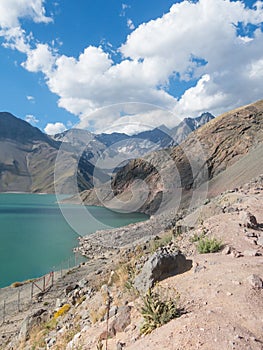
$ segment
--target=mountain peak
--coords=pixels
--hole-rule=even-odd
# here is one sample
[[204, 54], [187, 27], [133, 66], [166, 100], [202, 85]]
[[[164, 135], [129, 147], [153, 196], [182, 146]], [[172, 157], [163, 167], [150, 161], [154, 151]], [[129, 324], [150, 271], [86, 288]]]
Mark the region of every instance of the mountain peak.
[[44, 141], [52, 144], [52, 140], [48, 136], [44, 134], [37, 128], [32, 126], [32, 125], [25, 121], [16, 117], [8, 112], [0, 112], [0, 139], [7, 139], [11, 140], [25, 144], [32, 143], [36, 141]]

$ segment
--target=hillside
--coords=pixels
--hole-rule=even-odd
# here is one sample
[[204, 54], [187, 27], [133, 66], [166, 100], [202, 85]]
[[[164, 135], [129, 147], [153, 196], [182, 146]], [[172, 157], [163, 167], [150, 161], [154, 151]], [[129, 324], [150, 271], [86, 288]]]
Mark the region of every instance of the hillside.
[[[189, 135], [181, 145], [149, 154], [142, 159], [136, 159], [131, 161], [116, 174], [111, 184], [95, 190], [100, 196], [99, 201], [93, 191], [87, 191], [82, 194], [83, 200], [87, 203], [103, 203], [113, 208], [122, 206], [129, 210], [134, 207], [141, 211], [152, 214], [174, 207], [180, 207], [194, 206], [206, 199], [207, 194], [212, 195], [218, 194], [223, 188], [227, 188], [230, 183], [234, 184], [237, 180], [240, 185], [262, 172], [263, 112], [263, 100], [226, 113], [214, 119]], [[217, 187], [217, 180], [222, 186]], [[242, 162], [247, 164], [244, 169]], [[242, 169], [244, 177], [238, 168]], [[227, 174], [232, 174], [231, 180]]]
[[[54, 172], [57, 156], [61, 143], [53, 140], [50, 137], [28, 123], [8, 113], [0, 113], [0, 192], [12, 191], [25, 192], [38, 192], [54, 193]], [[71, 179], [75, 177], [75, 173], [78, 163], [72, 148], [61, 151], [59, 160], [57, 163], [57, 168], [59, 173], [63, 172], [63, 177], [56, 179], [60, 185], [61, 193], [72, 193]], [[93, 183], [90, 181], [93, 171], [93, 166], [87, 161], [84, 158], [81, 163], [82, 167], [78, 172], [77, 177], [80, 190], [91, 188]]]
[[[36, 294], [28, 309], [31, 285], [27, 283], [21, 287], [20, 305], [22, 310], [18, 313], [9, 310], [16, 310], [18, 288], [7, 288], [0, 290], [1, 298], [7, 300], [6, 311], [6, 322], [0, 325], [1, 334], [0, 349], [37, 349], [66, 350], [80, 349], [87, 350], [102, 349], [114, 350], [129, 349], [133, 350], [148, 349], [158, 350], [163, 347], [167, 349], [244, 350], [261, 350], [263, 345], [262, 328], [262, 310], [263, 276], [262, 272], [263, 254], [263, 215], [262, 211], [263, 191], [263, 175], [244, 185], [230, 189], [175, 223], [173, 214], [160, 215], [145, 222], [133, 224], [125, 228], [104, 232], [98, 232], [82, 238], [79, 249], [90, 258], [86, 263], [68, 271], [61, 277], [60, 273], [56, 274], [54, 285], [44, 293]], [[145, 335], [140, 334], [144, 320], [142, 310], [145, 294], [136, 290], [136, 281], [147, 263], [154, 256], [177, 256], [179, 249], [187, 259], [181, 261], [182, 270], [176, 269], [171, 276], [163, 273], [157, 276], [163, 277], [152, 290], [160, 294], [163, 300], [175, 299], [181, 312], [176, 318]], [[215, 239], [221, 242], [221, 249], [213, 253], [200, 253], [198, 249], [199, 241]], [[196, 214], [199, 218], [192, 228], [188, 226]], [[176, 228], [184, 226], [188, 229], [178, 234]], [[155, 316], [165, 312], [156, 310]]]
[[[156, 129], [140, 133], [134, 136], [119, 133], [105, 134], [94, 134], [86, 130], [72, 129], [51, 137], [43, 133], [37, 128], [9, 113], [1, 112], [0, 119], [0, 192], [12, 191], [25, 192], [38, 192], [54, 193], [55, 189], [60, 193], [76, 194], [80, 191], [91, 189], [94, 185], [94, 180], [100, 183], [104, 183], [108, 181], [112, 172], [117, 170], [111, 165], [111, 160], [118, 156], [128, 161], [133, 155], [142, 156], [153, 150], [164, 148], [176, 143], [176, 137], [181, 139], [186, 137], [191, 131], [201, 126], [208, 119], [201, 116], [197, 118], [190, 118], [178, 125], [177, 134], [172, 138], [166, 131]], [[104, 157], [109, 159], [108, 165], [95, 166], [98, 160]], [[77, 188], [75, 188], [75, 177], [77, 173]], [[56, 165], [56, 180], [54, 185], [54, 175]], [[182, 132], [180, 132], [182, 124], [184, 126]], [[94, 166], [97, 172], [94, 173]]]

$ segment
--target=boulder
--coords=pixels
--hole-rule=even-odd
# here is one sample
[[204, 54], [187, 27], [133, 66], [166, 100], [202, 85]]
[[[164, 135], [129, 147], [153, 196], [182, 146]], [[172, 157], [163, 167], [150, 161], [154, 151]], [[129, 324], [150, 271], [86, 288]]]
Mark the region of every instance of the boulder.
[[121, 306], [118, 310], [118, 313], [113, 321], [111, 322], [110, 327], [109, 327], [112, 332], [116, 334], [118, 332], [123, 332], [126, 328], [131, 322], [131, 314], [130, 316], [131, 311], [131, 307], [127, 305], [122, 307]]
[[247, 279], [248, 283], [250, 284], [252, 288], [256, 289], [260, 289], [263, 288], [263, 283], [262, 279], [257, 275], [254, 274], [250, 275]]
[[19, 333], [18, 338], [19, 342], [23, 343], [23, 342], [27, 341], [29, 337], [29, 333], [32, 328], [36, 325], [40, 324], [42, 321], [47, 319], [48, 317], [48, 315], [45, 309], [39, 309], [39, 310], [30, 315], [29, 315], [23, 320]]
[[142, 269], [139, 275], [135, 278], [134, 285], [139, 292], [146, 293], [150, 287], [151, 289], [156, 281], [160, 281], [170, 276], [178, 274], [183, 272], [187, 270], [187, 261], [184, 255], [180, 251], [173, 253], [168, 253], [164, 251], [157, 251], [147, 260]]
[[258, 228], [258, 224], [256, 218], [256, 217], [249, 212], [247, 211], [245, 211], [241, 214], [243, 226], [247, 228], [256, 229]]

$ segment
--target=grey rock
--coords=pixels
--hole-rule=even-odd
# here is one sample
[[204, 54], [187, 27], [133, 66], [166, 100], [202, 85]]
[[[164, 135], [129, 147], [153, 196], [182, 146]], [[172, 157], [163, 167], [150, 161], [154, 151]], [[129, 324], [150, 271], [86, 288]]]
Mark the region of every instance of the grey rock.
[[231, 253], [231, 247], [228, 245], [226, 245], [222, 251], [223, 256], [224, 255], [227, 255]]
[[83, 288], [88, 284], [88, 280], [85, 278], [81, 279], [78, 283], [78, 286], [82, 289]]
[[116, 334], [118, 332], [123, 332], [126, 328], [131, 322], [131, 317], [130, 313], [131, 311], [131, 307], [127, 305], [126, 306], [120, 307], [117, 314], [115, 319], [111, 323], [109, 328]]
[[262, 246], [263, 246], [263, 236], [262, 236], [258, 238], [257, 241], [257, 245]]
[[257, 229], [258, 228], [258, 224], [255, 216], [250, 213], [251, 212], [245, 211], [243, 211], [241, 216], [242, 218], [243, 226], [249, 228], [253, 229]]
[[152, 288], [155, 282], [162, 280], [169, 276], [181, 273], [187, 270], [187, 261], [185, 257], [181, 252], [171, 253], [161, 252], [157, 251], [147, 260], [142, 269], [140, 274], [135, 278], [134, 285], [139, 292], [146, 293], [149, 288]]
[[249, 257], [258, 256], [262, 255], [256, 250], [245, 250], [243, 253], [243, 255]]
[[116, 345], [116, 349], [118, 350], [122, 350], [125, 346], [125, 343], [118, 341]]
[[77, 288], [77, 285], [75, 284], [73, 285], [68, 285], [65, 290], [65, 295], [67, 296], [68, 295]]
[[55, 309], [57, 309], [61, 307], [63, 305], [61, 299], [59, 298], [56, 299]]
[[112, 306], [109, 312], [109, 318], [110, 318], [116, 315], [118, 311], [118, 306], [114, 306], [116, 305]]
[[257, 275], [254, 274], [250, 275], [247, 279], [247, 280], [252, 287], [252, 288], [256, 289], [260, 289], [263, 288], [263, 283], [262, 279]]
[[39, 309], [39, 310], [30, 315], [29, 315], [23, 320], [19, 333], [18, 338], [19, 342], [23, 342], [27, 341], [29, 337], [29, 333], [33, 326], [38, 325], [42, 320], [47, 319], [48, 316], [46, 310], [44, 309]]

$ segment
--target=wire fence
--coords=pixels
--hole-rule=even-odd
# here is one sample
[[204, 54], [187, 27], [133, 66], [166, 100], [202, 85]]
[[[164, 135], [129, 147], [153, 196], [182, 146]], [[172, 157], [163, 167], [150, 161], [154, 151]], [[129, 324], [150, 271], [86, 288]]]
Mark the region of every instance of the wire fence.
[[67, 274], [72, 269], [85, 261], [85, 258], [76, 251], [73, 255], [63, 261], [58, 265], [53, 267], [53, 269], [48, 273], [38, 278], [21, 283], [17, 282], [13, 284], [13, 288], [4, 288], [0, 289], [0, 326], [10, 323], [21, 318], [23, 312], [27, 311], [29, 308], [33, 310], [36, 303], [40, 301], [43, 296], [54, 284], [57, 281]]

